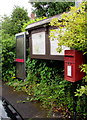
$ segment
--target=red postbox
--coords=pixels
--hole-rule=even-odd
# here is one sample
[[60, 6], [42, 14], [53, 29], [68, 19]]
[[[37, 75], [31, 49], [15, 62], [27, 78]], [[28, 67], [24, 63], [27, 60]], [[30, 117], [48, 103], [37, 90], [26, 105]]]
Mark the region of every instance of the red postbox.
[[76, 82], [77, 81], [82, 80], [83, 76], [84, 78], [85, 73], [81, 72], [81, 68], [79, 66], [83, 64], [84, 64], [84, 56], [82, 52], [81, 51], [73, 50], [65, 50], [64, 63], [64, 79], [72, 82]]

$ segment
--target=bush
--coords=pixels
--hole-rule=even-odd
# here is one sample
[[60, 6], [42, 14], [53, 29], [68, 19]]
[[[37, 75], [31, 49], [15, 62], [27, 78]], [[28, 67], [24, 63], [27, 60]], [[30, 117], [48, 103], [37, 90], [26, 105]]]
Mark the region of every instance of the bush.
[[2, 77], [4, 81], [8, 81], [12, 79], [13, 76], [15, 76], [15, 68], [14, 64], [15, 54], [15, 37], [13, 36], [8, 35], [10, 34], [3, 34], [3, 31], [2, 33]]

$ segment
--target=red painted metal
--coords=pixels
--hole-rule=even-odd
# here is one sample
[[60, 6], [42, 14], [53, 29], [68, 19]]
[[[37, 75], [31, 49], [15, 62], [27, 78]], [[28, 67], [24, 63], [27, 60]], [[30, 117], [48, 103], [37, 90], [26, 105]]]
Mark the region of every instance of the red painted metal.
[[64, 79], [68, 81], [75, 82], [81, 80], [82, 80], [82, 79], [85, 75], [85, 73], [81, 72], [81, 70], [80, 65], [84, 64], [84, 60], [85, 61], [83, 53], [81, 51], [73, 50], [65, 50], [64, 63]]
[[20, 62], [24, 63], [24, 59], [15, 59], [15, 62]]

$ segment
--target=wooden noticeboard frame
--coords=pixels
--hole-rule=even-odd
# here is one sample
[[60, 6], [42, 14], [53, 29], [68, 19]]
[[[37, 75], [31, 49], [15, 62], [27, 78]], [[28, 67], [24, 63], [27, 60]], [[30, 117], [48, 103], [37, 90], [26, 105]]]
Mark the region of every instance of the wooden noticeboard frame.
[[[48, 27], [45, 28], [37, 28], [39, 29], [29, 31], [29, 37], [30, 35], [29, 39], [30, 51], [30, 56], [31, 58], [42, 59], [56, 60], [58, 60], [63, 61], [64, 59], [64, 55], [52, 55], [50, 52], [50, 48], [51, 50], [50, 46], [51, 44], [50, 43], [49, 34], [50, 28]], [[33, 47], [32, 36], [39, 33], [44, 33], [45, 35], [44, 39], [45, 37], [45, 45], [44, 50], [45, 48], [44, 52], [45, 50], [44, 54], [41, 54], [39, 53], [40, 54], [36, 53], [38, 54], [33, 53], [33, 49], [34, 45]], [[39, 40], [38, 39], [38, 41], [39, 41]]]
[[[54, 27], [49, 25], [50, 21], [52, 18], [50, 18], [34, 23], [31, 24], [26, 27], [26, 31], [27, 29], [29, 33], [29, 42], [30, 52], [30, 56], [31, 58], [40, 59], [56, 60], [58, 60], [63, 61], [64, 59], [64, 54], [63, 56], [64, 51], [61, 55], [60, 52], [58, 55], [56, 51], [57, 50], [53, 51], [55, 46], [55, 50], [56, 48], [57, 47], [55, 41], [54, 43], [50, 42], [50, 38], [49, 37], [51, 28], [52, 29], [58, 29], [58, 27]], [[56, 16], [56, 17], [60, 17], [58, 16], [60, 15]], [[42, 45], [41, 43], [42, 40]]]

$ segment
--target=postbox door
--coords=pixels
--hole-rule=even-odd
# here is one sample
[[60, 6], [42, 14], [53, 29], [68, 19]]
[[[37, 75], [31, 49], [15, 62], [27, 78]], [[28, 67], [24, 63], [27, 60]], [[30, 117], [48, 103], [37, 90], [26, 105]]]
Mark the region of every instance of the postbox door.
[[25, 32], [21, 33], [20, 33], [16, 35], [16, 60], [15, 58], [16, 64], [16, 77], [21, 79], [25, 79], [26, 75], [26, 73], [25, 69], [26, 63], [25, 64], [26, 60], [26, 36]]

